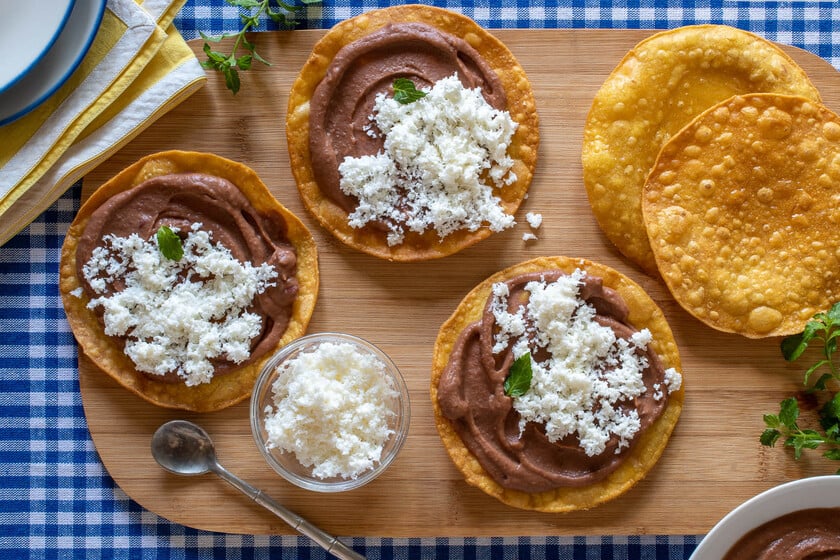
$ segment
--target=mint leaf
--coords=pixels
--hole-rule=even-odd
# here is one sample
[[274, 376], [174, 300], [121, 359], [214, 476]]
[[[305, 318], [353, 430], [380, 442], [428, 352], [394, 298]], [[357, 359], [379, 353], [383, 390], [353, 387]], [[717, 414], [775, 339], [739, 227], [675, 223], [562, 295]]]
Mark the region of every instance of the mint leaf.
[[795, 397], [790, 397], [783, 400], [780, 404], [780, 408], [779, 419], [782, 425], [792, 429], [798, 428], [796, 422], [799, 415], [799, 409], [797, 401]]
[[239, 7], [249, 9], [261, 6], [260, 5], [260, 2], [256, 0], [227, 0], [228, 4]]
[[821, 424], [825, 430], [834, 427], [835, 433], [837, 430], [836, 425], [840, 422], [840, 393], [836, 393], [834, 397], [825, 403], [819, 413]]
[[840, 323], [840, 302], [836, 302], [826, 314], [828, 319], [831, 323], [836, 324]]
[[761, 434], [760, 439], [760, 443], [765, 446], [772, 447], [774, 446], [776, 441], [781, 437], [781, 432], [776, 429], [772, 429], [768, 428]]
[[[767, 414], [763, 416], [765, 428], [759, 439], [762, 445], [772, 447], [781, 439], [785, 447], [793, 448], [794, 459], [799, 460], [805, 450], [814, 450], [824, 446], [823, 457], [830, 460], [840, 461], [840, 393], [834, 391], [819, 410], [819, 425], [822, 431], [800, 427], [798, 423], [800, 415], [799, 403], [794, 396], [781, 401], [779, 414]], [[820, 393], [832, 391], [840, 380], [840, 368], [836, 362], [836, 356], [840, 334], [840, 302], [834, 304], [828, 312], [817, 313], [806, 324], [802, 333], [784, 338], [781, 343], [781, 352], [786, 361], [797, 360], [810, 345], [819, 342], [822, 346], [822, 358], [811, 364], [804, 373], [804, 384], [807, 388], [804, 394], [816, 403]], [[811, 380], [816, 375], [816, 381]]]
[[504, 382], [504, 389], [505, 395], [512, 397], [516, 397], [524, 395], [530, 388], [532, 377], [531, 359], [530, 352], [527, 352], [514, 361]]
[[404, 78], [398, 78], [393, 82], [394, 99], [401, 104], [408, 104], [418, 100], [426, 96], [425, 92], [416, 89], [415, 84], [410, 79]]
[[160, 227], [156, 234], [159, 249], [165, 258], [176, 261], [179, 261], [183, 256], [183, 249], [180, 237], [168, 226], [165, 225]]
[[770, 414], [765, 414], [763, 418], [766, 426], [769, 428], [777, 428], [781, 426], [781, 422], [778, 415]]
[[239, 74], [236, 68], [230, 65], [227, 65], [219, 70], [223, 74], [226, 86], [231, 92], [235, 94], [239, 91], [241, 84]]
[[[200, 32], [201, 37], [205, 40], [204, 49], [207, 59], [201, 62], [203, 68], [219, 72], [224, 78], [226, 87], [235, 95], [242, 86], [238, 70], [245, 71], [251, 69], [254, 61], [270, 66], [272, 65], [255, 51], [255, 45], [248, 40], [246, 34], [258, 28], [263, 18], [267, 17], [273, 22], [284, 27], [292, 27], [297, 24], [293, 16], [304, 7], [281, 0], [225, 0], [230, 5], [240, 9], [241, 29], [235, 33], [226, 33], [214, 38]], [[217, 43], [226, 38], [234, 39], [230, 54], [225, 54], [211, 49], [208, 42]], [[305, 5], [317, 3], [321, 0], [300, 0]], [[237, 54], [240, 48], [247, 52], [243, 55]]]
[[784, 358], [788, 361], [794, 361], [801, 355], [808, 346], [809, 340], [805, 340], [804, 333], [789, 336], [783, 339], [781, 343], [781, 350]]

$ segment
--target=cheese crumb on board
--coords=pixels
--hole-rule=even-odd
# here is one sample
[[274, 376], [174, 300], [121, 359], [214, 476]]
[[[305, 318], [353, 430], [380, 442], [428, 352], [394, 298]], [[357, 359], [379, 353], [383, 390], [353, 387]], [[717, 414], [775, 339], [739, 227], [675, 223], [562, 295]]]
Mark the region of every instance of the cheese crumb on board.
[[526, 215], [526, 220], [530, 226], [530, 227], [534, 229], [538, 229], [542, 224], [543, 218], [541, 214], [532, 212], [528, 212]]
[[[175, 372], [189, 386], [210, 382], [214, 372], [213, 360], [224, 359], [239, 364], [250, 358], [250, 341], [261, 332], [262, 320], [259, 315], [246, 311], [256, 296], [274, 283], [277, 273], [268, 263], [257, 267], [237, 261], [226, 247], [213, 243], [210, 232], [200, 230], [201, 224], [193, 224], [182, 244], [184, 253], [179, 261], [167, 259], [158, 248], [156, 235], [147, 241], [135, 233], [127, 237], [106, 235], [83, 268], [83, 275], [98, 297], [92, 298], [86, 307], [102, 310], [105, 335], [125, 337], [125, 352], [139, 371], [160, 375]], [[120, 284], [125, 287], [108, 294], [112, 286]]]
[[[646, 391], [642, 374], [649, 364], [644, 351], [652, 338], [647, 328], [634, 333], [629, 340], [617, 337], [612, 329], [601, 325], [594, 320], [596, 313], [595, 308], [577, 296], [585, 273], [578, 268], [573, 274], [563, 276], [552, 282], [531, 281], [524, 287], [529, 293], [528, 303], [512, 313], [507, 310], [508, 288], [501, 282], [493, 286], [491, 308], [499, 330], [495, 336], [493, 352], [497, 353], [511, 347], [515, 359], [531, 351], [532, 381], [530, 389], [523, 395], [513, 399], [513, 406], [520, 415], [520, 431], [529, 421], [544, 425], [548, 441], [555, 442], [569, 435], [577, 436], [581, 448], [590, 456], [602, 454], [612, 436], [619, 437], [616, 453], [628, 446], [640, 428], [640, 419], [635, 409], [621, 410], [621, 403], [629, 402]], [[672, 368], [666, 370], [665, 383], [668, 392], [679, 390], [682, 376]], [[548, 358], [540, 362], [535, 360], [531, 345], [544, 351]], [[660, 393], [666, 388], [653, 388]]]
[[[349, 224], [357, 229], [371, 222], [384, 222], [388, 227], [387, 243], [392, 246], [403, 242], [406, 231], [422, 232], [434, 228], [441, 239], [458, 230], [476, 231], [485, 224], [493, 231], [500, 231], [515, 224], [514, 217], [505, 213], [492, 188], [514, 183], [513, 160], [506, 153], [517, 125], [506, 111], [498, 111], [486, 102], [479, 89], [466, 89], [455, 75], [437, 81], [421, 99], [404, 105], [381, 93], [376, 98], [373, 117], [376, 127], [385, 137], [383, 151], [374, 155], [345, 158], [339, 167], [341, 191], [358, 199], [358, 206], [349, 216]], [[485, 183], [485, 177], [491, 181], [493, 186]]]
[[374, 355], [360, 350], [353, 344], [324, 342], [312, 350], [302, 352], [278, 366], [279, 375], [272, 385], [273, 404], [264, 408], [268, 448], [293, 453], [303, 467], [312, 467], [313, 476], [323, 479], [337, 477], [354, 479], [380, 462], [384, 445], [394, 433], [389, 424], [395, 413], [388, 404], [400, 396], [386, 372], [386, 365]]
[[[532, 212], [528, 212], [526, 215], [526, 220], [532, 229], [537, 229], [541, 226], [543, 218], [541, 214]], [[532, 241], [536, 241], [538, 238], [536, 234], [532, 232], [527, 232], [522, 235], [522, 240], [526, 242]]]

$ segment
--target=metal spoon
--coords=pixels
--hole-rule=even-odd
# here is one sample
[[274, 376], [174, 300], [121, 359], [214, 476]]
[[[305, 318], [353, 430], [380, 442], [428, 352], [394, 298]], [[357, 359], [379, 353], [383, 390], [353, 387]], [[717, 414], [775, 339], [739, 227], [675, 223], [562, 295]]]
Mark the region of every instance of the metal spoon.
[[161, 425], [153, 436], [151, 443], [151, 452], [156, 461], [166, 470], [180, 475], [197, 475], [206, 473], [211, 471], [276, 515], [297, 531], [309, 537], [326, 550], [342, 560], [363, 560], [364, 556], [359, 554], [340, 541], [289, 510], [273, 499], [228, 471], [217, 460], [212, 440], [203, 428], [191, 422], [182, 420], [174, 420]]

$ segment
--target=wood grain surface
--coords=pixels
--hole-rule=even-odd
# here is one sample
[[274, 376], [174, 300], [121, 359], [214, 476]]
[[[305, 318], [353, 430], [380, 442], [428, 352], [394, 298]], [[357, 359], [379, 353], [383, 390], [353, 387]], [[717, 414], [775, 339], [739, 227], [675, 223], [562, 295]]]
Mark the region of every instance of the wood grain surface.
[[[168, 149], [211, 151], [254, 167], [279, 200], [306, 222], [320, 247], [321, 291], [309, 332], [344, 331], [369, 339], [390, 355], [408, 380], [412, 403], [411, 429], [401, 455], [385, 474], [365, 488], [338, 495], [312, 493], [294, 488], [265, 465], [251, 437], [247, 402], [218, 413], [199, 415], [155, 408], [119, 387], [81, 355], [79, 364], [82, 399], [92, 438], [107, 470], [122, 489], [142, 506], [168, 519], [192, 527], [232, 533], [293, 534], [290, 528], [213, 475], [185, 478], [165, 472], [155, 464], [149, 452], [150, 436], [162, 422], [183, 417], [202, 424], [215, 440], [220, 461], [234, 472], [330, 533], [357, 536], [460, 536], [694, 534], [705, 533], [725, 514], [746, 499], [778, 483], [810, 475], [833, 473], [836, 467], [816, 455], [796, 463], [787, 450], [761, 448], [762, 414], [778, 410], [778, 401], [801, 388], [801, 365], [787, 365], [779, 353], [779, 339], [755, 341], [714, 331], [690, 317], [673, 301], [663, 284], [626, 262], [602, 235], [590, 211], [581, 177], [580, 150], [584, 119], [595, 92], [626, 51], [652, 32], [625, 30], [502, 30], [495, 32], [519, 58], [534, 86], [541, 122], [539, 165], [529, 196], [517, 214], [518, 225], [456, 255], [436, 261], [413, 264], [390, 263], [347, 249], [322, 230], [302, 206], [289, 167], [284, 128], [285, 107], [290, 86], [321, 31], [270, 32], [253, 36], [258, 51], [275, 65], [255, 68], [244, 75], [242, 91], [234, 98], [217, 75], [211, 75], [207, 86], [165, 116], [84, 179], [86, 193], [145, 154]], [[661, 460], [643, 481], [619, 499], [588, 511], [568, 514], [543, 514], [509, 508], [466, 484], [450, 461], [434, 427], [428, 387], [432, 348], [439, 327], [473, 285], [503, 267], [540, 255], [584, 256], [620, 270], [641, 284], [665, 311], [681, 351], [687, 395], [683, 415]], [[810, 74], [830, 108], [840, 111], [840, 74], [824, 60], [802, 50], [784, 47]], [[536, 242], [522, 242], [526, 211], [540, 212], [545, 217]], [[201, 42], [192, 45], [200, 56]]]

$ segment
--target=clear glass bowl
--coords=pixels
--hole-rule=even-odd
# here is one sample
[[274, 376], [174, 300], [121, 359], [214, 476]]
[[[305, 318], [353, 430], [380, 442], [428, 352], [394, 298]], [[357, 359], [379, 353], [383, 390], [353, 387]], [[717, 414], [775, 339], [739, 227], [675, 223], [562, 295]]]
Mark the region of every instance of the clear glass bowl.
[[[339, 492], [358, 488], [370, 482], [384, 472], [397, 456], [407, 437], [410, 420], [410, 406], [409, 395], [404, 379], [396, 366], [387, 355], [371, 343], [355, 336], [338, 333], [321, 333], [302, 337], [283, 347], [267, 361], [256, 382], [250, 402], [250, 419], [253, 436], [258, 448], [267, 462], [278, 474], [299, 487], [317, 492]], [[379, 462], [353, 479], [344, 477], [320, 478], [313, 475], [313, 466], [302, 465], [293, 452], [285, 452], [277, 448], [268, 448], [269, 435], [266, 428], [266, 407], [274, 409], [273, 386], [282, 370], [277, 367], [304, 354], [314, 351], [321, 345], [328, 342], [351, 344], [359, 352], [373, 356], [383, 364], [385, 373], [398, 396], [387, 403], [394, 413], [388, 420], [388, 426], [393, 432], [384, 444]]]

